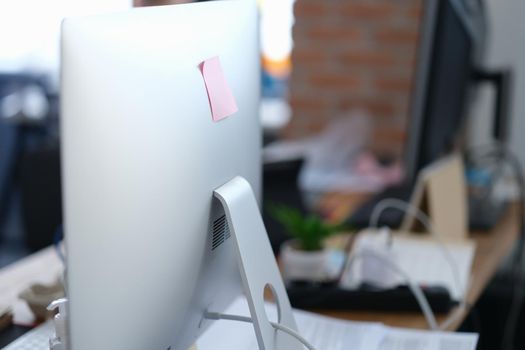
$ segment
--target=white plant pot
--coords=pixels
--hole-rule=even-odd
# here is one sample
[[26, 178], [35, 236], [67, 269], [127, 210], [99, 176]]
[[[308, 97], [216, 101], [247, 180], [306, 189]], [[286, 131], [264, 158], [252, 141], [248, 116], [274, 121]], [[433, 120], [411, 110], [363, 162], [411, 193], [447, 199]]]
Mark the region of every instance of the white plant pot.
[[283, 271], [283, 276], [286, 281], [295, 280], [321, 281], [326, 279], [326, 269], [328, 257], [328, 251], [325, 249], [318, 251], [304, 251], [297, 248], [299, 245], [297, 240], [290, 240], [285, 242], [281, 245], [280, 254]]

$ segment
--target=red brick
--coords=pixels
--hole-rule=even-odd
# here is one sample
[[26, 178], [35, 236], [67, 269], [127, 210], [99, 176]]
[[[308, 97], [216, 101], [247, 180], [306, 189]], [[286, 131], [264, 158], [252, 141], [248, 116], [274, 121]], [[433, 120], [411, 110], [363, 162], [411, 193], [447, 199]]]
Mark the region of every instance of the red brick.
[[412, 86], [412, 80], [408, 77], [396, 78], [386, 77], [383, 77], [375, 79], [374, 84], [378, 91], [395, 92], [401, 92], [406, 93], [410, 91]]
[[338, 10], [339, 13], [346, 17], [350, 17], [354, 19], [369, 20], [382, 20], [388, 18], [394, 14], [396, 10], [396, 6], [391, 1], [385, 0], [380, 1], [356, 2], [343, 1], [339, 3]]
[[408, 8], [407, 13], [408, 17], [413, 19], [417, 19], [419, 21], [422, 17], [423, 12], [422, 1], [426, 1], [424, 0], [420, 0]]
[[290, 104], [294, 110], [320, 110], [325, 109], [329, 107], [329, 103], [325, 100], [320, 98], [312, 98], [304, 96], [292, 96], [290, 99]]
[[320, 50], [309, 50], [302, 48], [304, 49], [294, 49], [292, 52], [292, 61], [302, 65], [303, 64], [318, 64], [328, 62], [329, 60], [328, 54], [324, 51]]
[[396, 127], [380, 127], [378, 122], [373, 130], [373, 146], [375, 153], [381, 154], [398, 156], [402, 154], [403, 147], [406, 141], [406, 130], [402, 128]]
[[331, 118], [354, 108], [368, 111], [374, 124], [378, 129], [373, 140], [375, 148], [389, 154], [399, 154], [404, 142], [412, 72], [413, 54], [417, 41], [418, 21], [422, 0], [296, 0], [296, 22], [293, 32], [295, 46], [292, 55], [293, 72], [290, 78], [290, 98], [293, 114], [292, 121], [283, 135], [291, 137], [304, 137], [320, 132]]
[[362, 37], [362, 31], [354, 27], [351, 27], [347, 25], [326, 25], [318, 24], [320, 25], [313, 26], [307, 30], [306, 30], [305, 34], [309, 39], [325, 41], [326, 44], [330, 44], [332, 40], [340, 41], [341, 40], [355, 41], [359, 41]]
[[378, 94], [377, 98], [363, 99], [357, 99], [353, 98], [351, 99], [344, 99], [339, 102], [338, 106], [341, 110], [362, 109], [374, 115], [385, 116], [390, 116], [394, 115], [396, 109], [395, 104], [383, 98]]
[[296, 0], [294, 7], [294, 13], [295, 17], [317, 17], [319, 18], [328, 14], [329, 7], [330, 6], [323, 1], [303, 0]]
[[374, 37], [378, 44], [395, 45], [410, 45], [415, 46], [417, 43], [418, 35], [418, 31], [415, 29], [401, 29], [388, 28], [379, 30], [375, 33]]
[[357, 77], [352, 75], [338, 74], [330, 73], [332, 74], [323, 73], [311, 75], [309, 80], [314, 87], [322, 88], [326, 88], [347, 89], [359, 87], [362, 81]]
[[406, 130], [399, 128], [391, 126], [392, 127], [381, 127], [376, 124], [373, 133], [375, 139], [382, 140], [386, 141], [391, 144], [398, 143], [403, 143], [406, 139]]
[[305, 131], [310, 135], [315, 135], [320, 133], [325, 129], [329, 122], [328, 120], [320, 119], [316, 119], [314, 120], [309, 122], [305, 127]]
[[392, 65], [396, 64], [396, 59], [391, 52], [371, 51], [362, 50], [360, 51], [355, 51], [343, 53], [340, 56], [342, 64], [343, 63], [350, 66], [369, 66], [367, 67], [384, 66]]
[[299, 138], [319, 134], [328, 122], [328, 119], [321, 118], [322, 114], [318, 113], [313, 114], [306, 112], [297, 112], [294, 116], [289, 124], [285, 128], [282, 132], [280, 136], [286, 138]]

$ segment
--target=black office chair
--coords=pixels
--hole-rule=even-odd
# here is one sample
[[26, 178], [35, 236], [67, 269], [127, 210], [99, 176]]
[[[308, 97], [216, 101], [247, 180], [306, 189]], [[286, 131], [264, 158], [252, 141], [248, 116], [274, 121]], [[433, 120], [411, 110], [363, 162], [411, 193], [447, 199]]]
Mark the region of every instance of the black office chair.
[[[28, 202], [28, 193], [29, 184], [33, 182], [41, 184], [42, 190], [49, 191], [54, 188], [53, 183], [59, 182], [57, 162], [48, 162], [45, 167], [35, 167], [30, 164], [36, 161], [32, 155], [44, 149], [54, 148], [58, 150], [58, 100], [57, 96], [49, 92], [46, 76], [37, 76], [29, 74], [0, 74], [0, 244], [7, 224], [8, 216], [13, 213], [12, 206], [14, 197], [25, 187], [26, 198], [22, 200], [22, 208], [25, 204], [25, 222], [23, 227], [15, 227], [16, 234], [22, 242], [22, 235], [26, 232], [32, 232], [37, 223], [32, 221], [37, 215], [30, 214], [31, 203]], [[36, 94], [46, 102], [48, 108], [41, 110], [40, 118], [34, 118], [35, 115], [28, 116], [27, 111], [23, 109], [23, 103], [18, 107], [16, 102], [31, 93]], [[27, 240], [33, 251], [51, 243], [50, 239], [46, 238], [37, 244], [31, 237]], [[46, 174], [54, 171], [57, 179], [46, 181]], [[50, 202], [43, 209], [53, 208], [55, 204]], [[31, 192], [38, 195], [39, 191], [33, 186]], [[48, 212], [42, 214], [48, 217], [55, 217]], [[27, 171], [21, 170], [22, 165]], [[39, 226], [45, 227], [40, 221]], [[36, 201], [36, 197], [30, 200]]]

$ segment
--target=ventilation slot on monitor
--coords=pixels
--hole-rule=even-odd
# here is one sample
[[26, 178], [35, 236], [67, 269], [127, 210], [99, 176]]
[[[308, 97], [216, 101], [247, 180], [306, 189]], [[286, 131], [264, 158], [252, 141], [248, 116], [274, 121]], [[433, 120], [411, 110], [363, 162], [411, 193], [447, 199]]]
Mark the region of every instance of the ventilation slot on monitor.
[[215, 220], [213, 224], [212, 243], [212, 250], [216, 249], [219, 246], [227, 239], [230, 237], [230, 232], [228, 224], [225, 215], [224, 215], [219, 218]]

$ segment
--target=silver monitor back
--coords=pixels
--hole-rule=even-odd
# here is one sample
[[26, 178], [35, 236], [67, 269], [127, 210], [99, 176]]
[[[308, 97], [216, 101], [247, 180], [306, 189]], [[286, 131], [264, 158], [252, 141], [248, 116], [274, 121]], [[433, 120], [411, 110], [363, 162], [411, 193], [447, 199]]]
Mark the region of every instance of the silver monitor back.
[[[210, 323], [201, 321], [204, 309], [222, 310], [242, 290], [235, 255], [227, 229], [222, 222], [223, 209], [213, 197], [213, 190], [238, 175], [248, 179], [256, 194], [260, 194], [260, 154], [261, 134], [258, 118], [260, 69], [256, 1], [239, 0], [139, 9], [124, 13], [64, 20], [62, 35], [61, 123], [65, 228], [68, 257], [68, 293], [70, 300], [70, 349], [185, 350]], [[218, 55], [239, 108], [237, 113], [218, 122], [212, 121], [207, 94], [199, 66], [203, 60]]]

